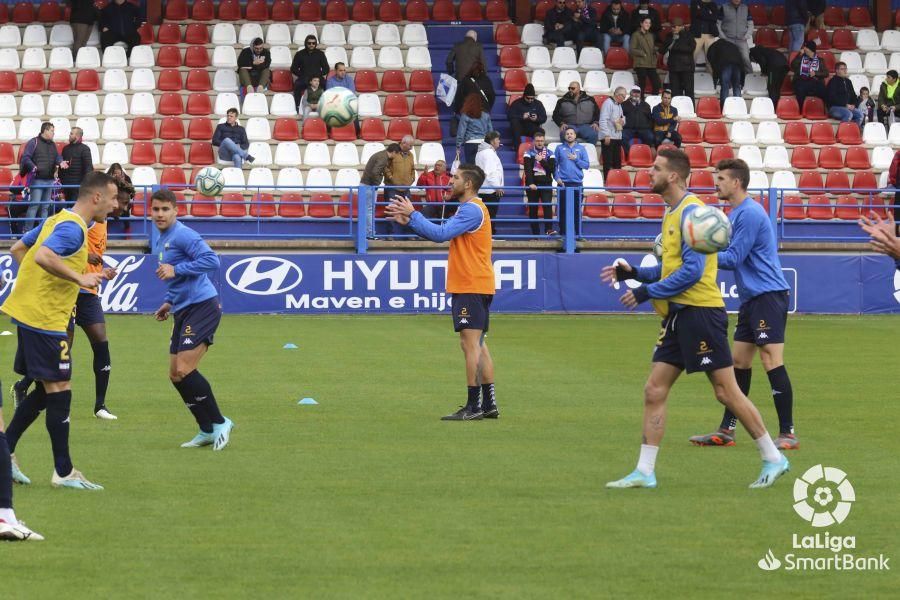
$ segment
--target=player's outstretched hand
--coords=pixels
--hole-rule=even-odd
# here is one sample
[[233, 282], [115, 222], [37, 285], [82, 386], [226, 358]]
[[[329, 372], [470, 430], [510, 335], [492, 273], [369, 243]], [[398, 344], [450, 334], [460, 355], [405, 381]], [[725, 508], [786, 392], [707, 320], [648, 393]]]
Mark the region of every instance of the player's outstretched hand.
[[601, 280], [613, 286], [617, 283], [626, 279], [627, 279], [626, 275], [633, 274], [634, 270], [625, 259], [617, 259], [612, 265], [604, 267], [601, 271]]
[[632, 291], [633, 290], [629, 290], [620, 297], [621, 304], [630, 310], [636, 309], [639, 304]]
[[86, 289], [93, 289], [98, 288], [105, 277], [103, 273], [84, 273], [79, 276], [79, 286]]
[[859, 219], [860, 227], [871, 236], [870, 243], [873, 249], [877, 252], [888, 255], [896, 259], [900, 257], [900, 239], [895, 235], [896, 225], [892, 219], [882, 218], [874, 212], [870, 212], [868, 217], [863, 217]]
[[164, 280], [173, 279], [175, 276], [175, 270], [174, 266], [166, 263], [161, 263], [156, 270], [156, 274], [159, 279]]
[[394, 196], [385, 210], [386, 216], [390, 219], [403, 225], [405, 225], [409, 222], [411, 214], [415, 211], [415, 207], [408, 198], [399, 196]]
[[154, 316], [157, 321], [164, 321], [168, 318], [171, 307], [170, 303], [166, 302], [155, 312]]

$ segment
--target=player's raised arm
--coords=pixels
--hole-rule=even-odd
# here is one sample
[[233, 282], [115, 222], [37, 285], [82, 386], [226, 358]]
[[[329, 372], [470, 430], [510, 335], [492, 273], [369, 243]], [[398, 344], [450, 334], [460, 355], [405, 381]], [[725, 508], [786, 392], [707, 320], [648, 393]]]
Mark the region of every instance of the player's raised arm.
[[476, 205], [467, 203], [461, 204], [455, 215], [439, 225], [431, 222], [419, 212], [415, 210], [411, 202], [405, 198], [398, 200], [392, 200], [392, 204], [387, 209], [387, 215], [394, 220], [405, 217], [409, 218], [408, 225], [417, 234], [433, 242], [445, 242], [468, 232], [478, 229], [482, 223], [484, 217], [482, 211]]

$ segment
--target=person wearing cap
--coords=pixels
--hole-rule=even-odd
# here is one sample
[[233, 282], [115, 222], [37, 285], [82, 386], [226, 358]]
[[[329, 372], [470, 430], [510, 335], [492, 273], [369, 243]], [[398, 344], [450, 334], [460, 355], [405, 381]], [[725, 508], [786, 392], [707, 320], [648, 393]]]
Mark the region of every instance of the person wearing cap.
[[744, 62], [739, 48], [729, 41], [724, 39], [718, 39], [707, 49], [707, 62], [712, 71], [713, 81], [720, 84], [720, 104], [724, 107], [725, 99], [730, 96], [742, 97], [742, 83], [747, 72], [744, 69]]
[[589, 161], [586, 150], [582, 144], [577, 143], [575, 130], [571, 127], [567, 127], [563, 133], [565, 141], [556, 147], [554, 154], [556, 165], [555, 177], [557, 182], [559, 233], [565, 237], [566, 231], [566, 219], [567, 209], [565, 197], [565, 192], [568, 188], [573, 190], [573, 212], [576, 236], [581, 236], [581, 201], [583, 190], [584, 171], [589, 168]]
[[650, 105], [641, 99], [641, 87], [633, 86], [630, 91], [630, 96], [622, 105], [622, 109], [625, 119], [625, 123], [622, 133], [622, 141], [624, 150], [627, 155], [635, 137], [639, 138], [642, 143], [651, 147], [655, 145]]
[[484, 181], [481, 187], [479, 196], [487, 208], [491, 219], [491, 231], [492, 235], [497, 231], [494, 222], [498, 212], [500, 200], [504, 193], [504, 171], [502, 163], [496, 150], [501, 146], [499, 131], [490, 131], [485, 135], [484, 140], [479, 146], [475, 161], [475, 165], [482, 169], [485, 175]]
[[241, 86], [245, 88], [246, 93], [252, 93], [255, 86], [255, 91], [262, 92], [268, 87], [271, 75], [271, 58], [270, 51], [264, 47], [263, 39], [257, 37], [252, 41], [251, 45], [243, 49], [240, 53], [237, 60], [239, 81]]
[[581, 90], [580, 82], [572, 81], [568, 87], [568, 92], [559, 99], [552, 115], [552, 119], [560, 128], [561, 136], [565, 136], [565, 128], [570, 127], [575, 129], [578, 137], [591, 144], [596, 144], [598, 139], [599, 125], [599, 108], [593, 97]]
[[684, 26], [683, 19], [677, 17], [672, 20], [672, 30], [664, 43], [660, 51], [664, 54], [669, 74], [669, 87], [674, 96], [686, 96], [694, 100], [694, 75], [695, 71], [694, 54], [696, 43], [695, 38]]
[[718, 28], [720, 37], [726, 39], [739, 48], [744, 61], [744, 73], [753, 73], [749, 55], [749, 41], [752, 41], [754, 24], [747, 5], [741, 0], [730, 0], [720, 7]]
[[522, 97], [511, 103], [506, 111], [512, 132], [513, 149], [517, 148], [523, 137], [531, 138], [547, 119], [546, 110], [542, 103], [536, 100], [535, 87], [530, 82], [525, 87]]
[[791, 68], [794, 74], [793, 85], [794, 92], [801, 110], [806, 97], [811, 96], [818, 97], [824, 100], [826, 96], [826, 91], [823, 81], [828, 77], [828, 72], [823, 60], [816, 55], [817, 46], [814, 41], [807, 41], [804, 45], [802, 50], [791, 63]]
[[660, 78], [657, 71], [658, 55], [655, 46], [655, 40], [654, 35], [651, 31], [652, 21], [650, 17], [644, 17], [640, 22], [640, 27], [632, 34], [630, 42], [631, 54], [639, 91], [645, 88], [648, 79], [651, 85], [651, 94], [657, 94], [661, 86]]

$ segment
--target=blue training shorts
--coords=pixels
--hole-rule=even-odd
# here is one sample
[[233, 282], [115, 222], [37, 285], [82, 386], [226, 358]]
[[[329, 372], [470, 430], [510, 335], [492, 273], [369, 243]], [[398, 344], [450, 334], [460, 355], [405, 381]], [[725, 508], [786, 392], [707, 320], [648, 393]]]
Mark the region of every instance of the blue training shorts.
[[785, 337], [790, 293], [786, 291], [775, 291], [761, 294], [743, 303], [740, 307], [734, 337], [734, 341], [750, 343], [760, 346], [771, 344], [784, 343]]
[[189, 305], [175, 315], [172, 335], [170, 342], [170, 354], [176, 354], [180, 352], [194, 349], [201, 344], [212, 345], [214, 336], [221, 319], [222, 313], [218, 297], [214, 297], [204, 301]]
[[663, 362], [685, 370], [689, 373], [701, 371], [708, 372], [731, 366], [733, 362], [727, 335], [728, 317], [725, 308], [685, 306], [667, 317], [662, 323], [662, 327], [651, 362]]

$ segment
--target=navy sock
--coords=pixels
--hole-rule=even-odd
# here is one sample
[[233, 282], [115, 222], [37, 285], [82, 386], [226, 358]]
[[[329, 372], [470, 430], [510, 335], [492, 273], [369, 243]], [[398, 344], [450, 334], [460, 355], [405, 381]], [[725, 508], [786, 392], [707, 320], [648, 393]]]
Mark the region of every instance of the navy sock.
[[195, 369], [183, 378], [182, 383], [191, 394], [194, 402], [204, 408], [210, 421], [214, 424], [220, 424], [225, 422], [224, 416], [221, 413], [210, 385], [207, 379]]
[[792, 385], [784, 364], [767, 372], [772, 391], [773, 398], [777, 414], [779, 419], [780, 433], [785, 434], [793, 434], [794, 430], [792, 413], [793, 399]]
[[7, 428], [6, 437], [10, 452], [14, 452], [18, 442], [21, 437], [28, 428], [38, 417], [41, 411], [46, 408], [46, 395], [44, 389], [43, 384], [39, 382], [31, 393], [26, 396], [16, 409], [14, 415]]
[[71, 390], [46, 394], [46, 428], [50, 435], [56, 473], [62, 478], [72, 473], [73, 467], [69, 451], [69, 417], [72, 394]]
[[12, 467], [11, 463], [10, 452], [7, 442], [5, 433], [0, 432], [0, 509], [12, 509], [12, 476], [11, 471]]
[[[741, 369], [735, 367], [734, 371], [738, 386], [745, 396], [749, 396], [751, 380], [752, 369]], [[719, 429], [728, 429], [733, 430], [736, 428], [737, 420], [734, 414], [726, 407]]]
[[15, 384], [19, 389], [23, 391], [27, 391], [28, 389], [34, 382], [32, 378], [25, 376]]
[[482, 407], [495, 406], [495, 390], [494, 383], [481, 383], [482, 403]]
[[213, 430], [212, 423], [207, 413], [206, 408], [199, 403], [195, 402], [190, 389], [185, 384], [184, 380], [177, 382], [173, 382], [174, 387], [177, 389], [182, 398], [185, 405], [190, 411], [194, 417], [201, 431], [211, 434]]
[[467, 406], [468, 406], [474, 409], [479, 407], [480, 401], [480, 386], [476, 385], [474, 386], [468, 386], [468, 393]]
[[101, 409], [105, 404], [105, 400], [110, 378], [111, 368], [111, 362], [108, 341], [91, 344], [93, 352], [93, 367], [95, 378], [95, 412]]

